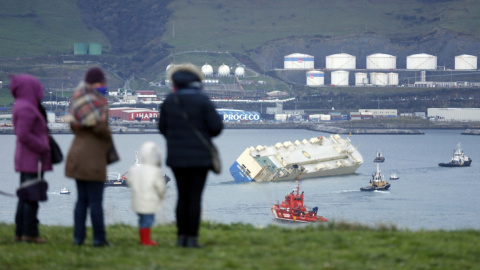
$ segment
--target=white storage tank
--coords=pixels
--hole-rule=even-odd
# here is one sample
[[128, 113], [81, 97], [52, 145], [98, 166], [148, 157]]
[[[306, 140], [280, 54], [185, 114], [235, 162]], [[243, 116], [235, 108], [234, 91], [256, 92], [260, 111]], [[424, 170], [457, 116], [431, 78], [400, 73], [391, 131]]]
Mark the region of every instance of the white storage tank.
[[388, 76], [388, 85], [395, 86], [393, 85], [398, 85], [399, 83], [399, 78], [398, 80], [399, 76], [398, 73], [394, 73], [392, 72], [387, 74]]
[[306, 73], [306, 82], [307, 86], [320, 86], [324, 85], [324, 72], [319, 71], [315, 70], [313, 70]]
[[356, 69], [356, 57], [345, 53], [340, 53], [342, 54], [335, 54], [327, 56], [326, 57], [326, 68], [329, 69]]
[[235, 76], [240, 77], [246, 76], [245, 75], [245, 69], [242, 67], [237, 67], [235, 70]]
[[465, 55], [460, 55], [455, 57], [455, 70], [476, 70], [477, 68], [477, 56], [469, 55], [463, 54]]
[[437, 65], [437, 57], [432, 55], [426, 54], [415, 54], [413, 55], [407, 56], [406, 62], [407, 62], [406, 68], [408, 69], [419, 70], [432, 70], [436, 69]]
[[212, 76], [213, 74], [213, 70], [212, 66], [207, 63], [206, 64], [202, 66], [201, 71], [204, 75], [205, 76]]
[[223, 64], [219, 67], [218, 72], [218, 76], [223, 77], [231, 76], [230, 75], [230, 69], [227, 65]]
[[355, 73], [355, 85], [367, 85], [368, 83], [369, 82], [367, 73], [360, 72], [356, 72], [358, 73]]
[[331, 72], [331, 85], [340, 86], [345, 86], [349, 85], [349, 72], [347, 71], [339, 70], [341, 71], [337, 71]]
[[314, 56], [298, 53], [293, 53], [295, 54], [291, 54], [284, 57], [284, 69], [313, 69], [314, 67]]
[[376, 53], [378, 54], [374, 54], [367, 56], [366, 61], [366, 69], [396, 69], [396, 56], [394, 56], [386, 54]]
[[370, 74], [370, 80], [371, 84], [375, 85], [382, 86], [388, 85], [388, 76], [386, 73], [382, 73], [375, 72], [371, 73]]

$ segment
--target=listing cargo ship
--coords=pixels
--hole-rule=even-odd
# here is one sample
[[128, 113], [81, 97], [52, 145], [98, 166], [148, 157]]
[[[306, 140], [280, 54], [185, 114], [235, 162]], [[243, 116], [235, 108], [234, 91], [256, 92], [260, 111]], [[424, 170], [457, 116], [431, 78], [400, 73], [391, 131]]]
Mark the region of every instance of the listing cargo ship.
[[336, 175], [353, 174], [363, 163], [363, 158], [359, 151], [351, 143], [349, 138], [344, 139], [338, 134], [333, 134], [328, 137], [321, 136], [294, 142], [287, 141], [283, 143], [277, 143], [272, 146], [260, 146], [247, 148], [237, 159], [230, 168], [230, 172], [236, 182], [262, 182], [314, 178]]

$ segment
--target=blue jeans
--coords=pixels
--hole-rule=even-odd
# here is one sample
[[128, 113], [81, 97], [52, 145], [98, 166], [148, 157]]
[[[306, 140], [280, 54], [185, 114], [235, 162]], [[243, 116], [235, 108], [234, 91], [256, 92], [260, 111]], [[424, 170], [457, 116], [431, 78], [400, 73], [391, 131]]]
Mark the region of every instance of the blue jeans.
[[138, 214], [139, 218], [139, 227], [142, 228], [151, 228], [154, 222], [154, 218], [155, 218], [154, 214]]
[[[39, 222], [37, 215], [39, 206], [38, 202], [26, 202], [19, 200], [17, 205], [17, 209], [15, 217], [15, 223], [16, 225], [15, 230], [15, 234], [17, 237], [26, 236], [31, 237], [35, 237], [39, 236], [38, 226]], [[36, 173], [20, 173], [20, 183], [24, 182], [31, 179], [36, 179], [38, 174]]]
[[93, 230], [93, 243], [98, 244], [107, 243], [104, 222], [104, 217], [102, 204], [103, 200], [104, 182], [86, 181], [76, 179], [78, 198], [75, 206], [74, 215], [74, 238], [75, 244], [83, 244], [86, 236], [86, 227], [87, 209], [89, 209]]

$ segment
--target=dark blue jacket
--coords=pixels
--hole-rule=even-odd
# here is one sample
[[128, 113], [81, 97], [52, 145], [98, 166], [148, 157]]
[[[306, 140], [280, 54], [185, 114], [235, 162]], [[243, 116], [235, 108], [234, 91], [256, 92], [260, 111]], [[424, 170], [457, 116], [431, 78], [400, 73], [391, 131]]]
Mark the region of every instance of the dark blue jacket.
[[[201, 89], [193, 89], [178, 89], [176, 94], [174, 93], [169, 94], [162, 105], [160, 110], [159, 129], [167, 141], [167, 165], [176, 168], [201, 167], [211, 167], [212, 163], [209, 150], [198, 137], [191, 127], [185, 120], [182, 114], [183, 109], [188, 115], [190, 121], [203, 135], [211, 144], [211, 138], [219, 135], [223, 128], [223, 123], [213, 104], [206, 95], [201, 92]], [[173, 94], [178, 96], [182, 110], [176, 103]]]

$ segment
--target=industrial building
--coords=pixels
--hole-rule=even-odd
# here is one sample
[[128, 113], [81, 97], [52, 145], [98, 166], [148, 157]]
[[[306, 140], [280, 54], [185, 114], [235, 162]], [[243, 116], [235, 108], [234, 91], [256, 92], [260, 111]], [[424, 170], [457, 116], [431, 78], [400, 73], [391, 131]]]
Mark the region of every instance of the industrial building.
[[291, 54], [284, 57], [284, 69], [313, 69], [314, 67], [314, 56], [298, 53], [293, 53], [295, 54]]
[[122, 107], [117, 108], [110, 108], [109, 112], [110, 118], [115, 120], [132, 121], [137, 121], [141, 122], [143, 121], [150, 122], [154, 122], [158, 121], [159, 115], [159, 111], [147, 109], [138, 108]]
[[398, 111], [395, 109], [360, 109], [357, 111], [361, 114], [369, 114], [373, 115], [374, 118], [389, 117], [395, 117], [398, 115]]
[[429, 118], [439, 121], [480, 121], [480, 108], [427, 108], [427, 114]]

